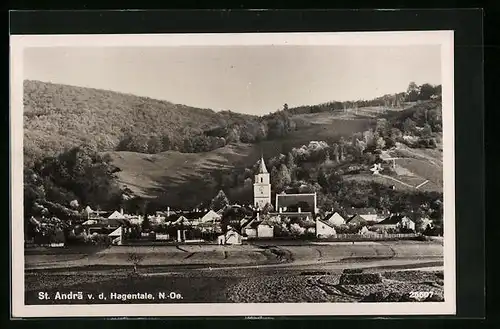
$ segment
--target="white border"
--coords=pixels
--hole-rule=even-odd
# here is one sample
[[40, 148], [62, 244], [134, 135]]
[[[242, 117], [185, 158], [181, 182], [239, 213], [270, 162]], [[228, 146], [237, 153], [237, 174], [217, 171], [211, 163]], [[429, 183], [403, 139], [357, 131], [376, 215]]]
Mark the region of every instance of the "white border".
[[[11, 154], [11, 212], [12, 216], [11, 235], [12, 257], [12, 317], [68, 317], [73, 316], [100, 317], [153, 316], [282, 316], [305, 315], [441, 315], [456, 314], [455, 277], [455, 233], [454, 134], [453, 31], [403, 31], [399, 32], [296, 33], [209, 34], [180, 34], [156, 35], [152, 34], [120, 35], [20, 35], [10, 36], [11, 102], [10, 112]], [[29, 47], [118, 47], [198, 46], [273, 45], [350, 45], [354, 46], [427, 45], [441, 45], [443, 121], [443, 157], [445, 242], [444, 247], [444, 293], [445, 301], [441, 303], [302, 303], [210, 304], [160, 304], [138, 305], [134, 304], [96, 305], [24, 305], [24, 270], [23, 211], [23, 49]]]

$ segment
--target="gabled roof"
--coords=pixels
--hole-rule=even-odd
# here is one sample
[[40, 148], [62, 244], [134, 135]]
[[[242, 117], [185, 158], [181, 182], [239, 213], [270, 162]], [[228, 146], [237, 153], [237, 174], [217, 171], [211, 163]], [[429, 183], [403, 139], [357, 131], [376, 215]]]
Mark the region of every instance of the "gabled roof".
[[270, 221], [266, 219], [262, 221], [258, 224], [258, 226], [262, 225], [266, 225], [272, 227], [274, 227], [273, 223]]
[[362, 217], [360, 215], [356, 214], [356, 215], [350, 217], [346, 222], [347, 223], [366, 222], [366, 220]]
[[184, 215], [180, 215], [173, 223], [173, 224], [188, 223], [190, 222], [188, 218], [187, 219]]
[[335, 211], [335, 212], [329, 214], [325, 217], [325, 221], [326, 219], [327, 221], [331, 219], [333, 216], [337, 215], [341, 218], [345, 220], [344, 218], [340, 213]]
[[122, 227], [118, 227], [118, 228], [109, 234], [108, 235], [108, 236], [113, 237], [117, 237], [121, 236]]
[[244, 229], [248, 227], [252, 222], [256, 221], [256, 218], [254, 217], [244, 217], [240, 222], [241, 228]]
[[317, 217], [317, 221], [325, 225], [326, 225], [331, 228], [335, 228], [334, 227], [331, 223], [325, 221], [318, 218]]
[[406, 216], [400, 215], [391, 215], [382, 221], [377, 224], [380, 225], [393, 225], [399, 223], [402, 219], [406, 217], [408, 219], [410, 219]]

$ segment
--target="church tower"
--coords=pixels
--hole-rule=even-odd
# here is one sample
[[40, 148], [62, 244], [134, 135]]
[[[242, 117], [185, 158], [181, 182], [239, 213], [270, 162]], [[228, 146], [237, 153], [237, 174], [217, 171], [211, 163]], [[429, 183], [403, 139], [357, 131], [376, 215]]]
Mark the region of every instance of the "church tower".
[[262, 209], [267, 203], [271, 204], [271, 191], [270, 176], [265, 165], [263, 157], [261, 157], [259, 168], [257, 175], [255, 175], [254, 188], [254, 204], [257, 208]]

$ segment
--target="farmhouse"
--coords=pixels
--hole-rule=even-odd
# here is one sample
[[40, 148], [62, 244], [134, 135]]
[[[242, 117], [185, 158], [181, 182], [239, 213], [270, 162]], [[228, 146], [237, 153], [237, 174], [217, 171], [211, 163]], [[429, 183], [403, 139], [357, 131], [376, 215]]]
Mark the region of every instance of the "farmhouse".
[[120, 211], [114, 211], [106, 218], [111, 219], [124, 219], [125, 217], [123, 211], [123, 209], [120, 209]]
[[346, 223], [344, 218], [337, 212], [334, 212], [334, 213], [326, 217], [325, 220], [327, 222], [335, 227], [336, 226], [340, 226], [345, 224]]
[[394, 214], [380, 222], [374, 225], [373, 227], [379, 229], [406, 229], [415, 230], [415, 223], [410, 219], [406, 216], [401, 215], [397, 214]]
[[332, 237], [336, 236], [336, 231], [333, 225], [332, 224], [317, 218], [316, 221], [316, 237], [319, 238], [323, 238]]
[[269, 221], [265, 220], [260, 220], [259, 213], [257, 213], [255, 217], [248, 219], [244, 222], [243, 222], [241, 226], [241, 230], [242, 234], [246, 234], [248, 238], [267, 238], [274, 237], [274, 226]]
[[366, 222], [378, 222], [378, 215], [377, 211], [373, 208], [349, 208], [345, 210], [347, 216], [349, 217], [353, 217], [354, 215], [358, 215], [363, 218]]
[[87, 234], [90, 235], [94, 233], [107, 234], [111, 233], [118, 228], [122, 226], [129, 226], [129, 224], [126, 220], [122, 219], [105, 219], [101, 220], [88, 220], [82, 224]]
[[115, 230], [109, 234], [107, 235], [112, 238], [112, 244], [118, 245], [122, 245], [123, 241], [123, 235], [124, 231], [122, 225]]
[[274, 228], [272, 224], [267, 222], [268, 221], [262, 221], [257, 227], [257, 237], [262, 238], [270, 238], [274, 237]]
[[225, 234], [218, 236], [218, 244], [240, 245], [242, 244], [242, 237], [240, 233], [239, 233], [235, 230], [231, 228]]
[[316, 193], [307, 193], [291, 194], [287, 194], [283, 192], [283, 193], [276, 195], [276, 210], [282, 212], [295, 212], [299, 213], [303, 212], [307, 212], [315, 214], [318, 212], [317, 205], [317, 197]]
[[365, 218], [361, 217], [361, 216], [356, 214], [356, 215], [353, 216], [349, 218], [346, 222], [348, 225], [353, 226], [361, 226], [366, 224], [367, 222]]
[[207, 212], [201, 217], [200, 222], [203, 223], [213, 223], [217, 222], [221, 220], [222, 215], [217, 213], [212, 210], [210, 210]]

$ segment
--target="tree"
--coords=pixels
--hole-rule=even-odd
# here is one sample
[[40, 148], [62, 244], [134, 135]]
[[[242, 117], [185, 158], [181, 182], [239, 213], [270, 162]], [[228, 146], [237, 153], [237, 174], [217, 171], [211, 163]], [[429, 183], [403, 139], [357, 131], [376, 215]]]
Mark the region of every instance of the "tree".
[[409, 102], [413, 102], [417, 101], [419, 94], [419, 89], [418, 85], [414, 82], [410, 82], [408, 88], [407, 87], [406, 100]]
[[266, 203], [266, 204], [263, 208], [261, 212], [263, 213], [261, 214], [265, 214], [264, 215], [274, 211], [274, 207], [270, 203]]
[[291, 182], [291, 177], [290, 172], [284, 163], [283, 163], [277, 173], [276, 182], [276, 189], [280, 191], [287, 187]]
[[289, 108], [287, 103], [286, 102], [283, 106], [283, 111], [288, 111]]
[[378, 137], [376, 140], [376, 149], [380, 149], [381, 150], [385, 148], [386, 144], [385, 140], [382, 137]]
[[340, 160], [340, 153], [339, 146], [336, 142], [332, 147], [333, 149], [333, 162], [334, 160], [337, 164]]
[[130, 252], [132, 253], [128, 253], [127, 260], [128, 262], [132, 263], [134, 269], [133, 274], [136, 275], [138, 274], [138, 265], [144, 260], [145, 256], [142, 254], [141, 254], [134, 252]]
[[423, 128], [421, 132], [421, 137], [427, 138], [432, 136], [432, 130], [430, 125], [426, 123]]
[[342, 136], [339, 141], [339, 159], [340, 161], [344, 161], [345, 159], [345, 140]]
[[433, 86], [427, 83], [426, 83], [420, 86], [420, 88], [418, 98], [420, 100], [428, 100], [430, 99], [432, 95], [437, 94], [436, 92], [436, 88]]
[[72, 200], [70, 203], [70, 207], [74, 209], [75, 209], [79, 208], [79, 205], [78, 200], [74, 199], [76, 200]]
[[224, 208], [229, 205], [229, 201], [226, 195], [223, 190], [219, 190], [218, 194], [213, 198], [211, 202], [210, 207], [212, 210], [217, 211]]
[[414, 121], [410, 118], [408, 118], [404, 121], [403, 126], [404, 132], [411, 135], [412, 134], [414, 134], [416, 130], [416, 125]]

